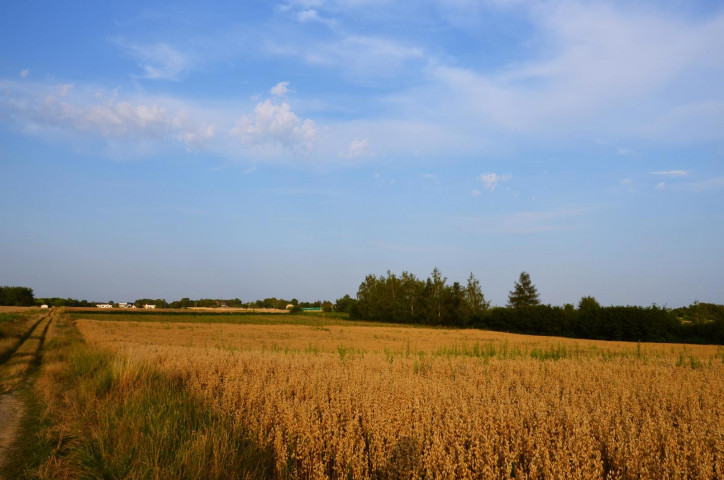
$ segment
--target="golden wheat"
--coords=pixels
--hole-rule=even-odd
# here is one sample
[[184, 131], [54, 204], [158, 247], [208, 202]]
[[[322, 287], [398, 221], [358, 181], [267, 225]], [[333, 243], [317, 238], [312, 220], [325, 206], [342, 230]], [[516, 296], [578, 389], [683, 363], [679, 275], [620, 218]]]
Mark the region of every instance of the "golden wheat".
[[87, 340], [117, 353], [121, 378], [149, 365], [181, 381], [185, 387], [249, 432], [262, 448], [273, 450], [278, 477], [311, 478], [719, 478], [724, 471], [724, 370], [721, 349], [716, 347], [595, 342], [472, 331], [386, 327], [332, 327], [172, 324], [82, 321], [76, 323]]

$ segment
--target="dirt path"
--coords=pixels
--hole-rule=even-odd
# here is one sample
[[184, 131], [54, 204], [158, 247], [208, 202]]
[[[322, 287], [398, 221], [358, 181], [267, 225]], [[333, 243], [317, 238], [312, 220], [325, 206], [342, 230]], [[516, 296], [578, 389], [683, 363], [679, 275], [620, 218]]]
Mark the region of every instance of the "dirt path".
[[29, 378], [39, 365], [46, 334], [53, 315], [48, 314], [38, 322], [10, 356], [0, 363], [0, 480], [4, 479], [2, 467], [5, 463], [6, 457], [15, 438], [15, 434], [23, 414], [24, 406], [19, 394], [20, 389], [30, 386]]
[[[0, 467], [4, 464], [5, 458], [8, 450], [12, 444], [23, 410], [23, 405], [16, 393], [8, 393], [10, 394], [0, 395]], [[0, 469], [0, 479], [5, 478]]]

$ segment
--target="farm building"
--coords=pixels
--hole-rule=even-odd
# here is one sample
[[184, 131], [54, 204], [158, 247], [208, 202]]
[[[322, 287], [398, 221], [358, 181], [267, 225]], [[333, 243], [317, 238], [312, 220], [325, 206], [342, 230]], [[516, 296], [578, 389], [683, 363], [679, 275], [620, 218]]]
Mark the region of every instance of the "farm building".
[[111, 304], [97, 304], [97, 308], [113, 308], [113, 305]]

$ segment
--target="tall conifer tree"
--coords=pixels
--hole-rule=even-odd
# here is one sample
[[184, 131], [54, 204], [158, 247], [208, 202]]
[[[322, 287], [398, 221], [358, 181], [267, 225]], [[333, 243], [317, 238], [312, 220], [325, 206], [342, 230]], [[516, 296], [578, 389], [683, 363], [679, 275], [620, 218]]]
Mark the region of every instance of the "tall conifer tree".
[[518, 282], [515, 283], [514, 288], [509, 294], [508, 306], [514, 308], [531, 306], [535, 306], [540, 304], [538, 291], [531, 281], [530, 276], [527, 272], [521, 272]]

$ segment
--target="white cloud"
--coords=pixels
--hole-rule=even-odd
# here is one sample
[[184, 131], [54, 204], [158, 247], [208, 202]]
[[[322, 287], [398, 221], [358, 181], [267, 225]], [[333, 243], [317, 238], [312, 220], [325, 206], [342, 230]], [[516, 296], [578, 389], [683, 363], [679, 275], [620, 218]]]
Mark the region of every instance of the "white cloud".
[[190, 56], [179, 51], [167, 43], [143, 44], [138, 44], [127, 42], [123, 40], [116, 40], [116, 44], [139, 64], [143, 71], [142, 78], [164, 80], [172, 80], [177, 81], [192, 68], [194, 62]]
[[650, 173], [654, 175], [655, 175], [671, 177], [681, 177], [688, 176], [690, 172], [689, 171], [681, 170], [669, 170], [667, 171], [655, 171]]
[[314, 121], [310, 119], [301, 120], [297, 115], [292, 112], [290, 106], [285, 102], [276, 105], [269, 100], [257, 104], [252, 115], [243, 115], [237, 122], [236, 126], [231, 129], [231, 134], [238, 137], [245, 145], [260, 145], [272, 143], [288, 148], [299, 148], [310, 150], [314, 147], [317, 137], [317, 129]]
[[290, 82], [286, 81], [282, 81], [270, 89], [270, 93], [276, 96], [277, 96], [281, 97], [286, 95], [289, 91], [289, 86]]
[[628, 178], [622, 178], [624, 179], [620, 179], [619, 182], [621, 185], [628, 186], [632, 184], [632, 179]]
[[[105, 144], [105, 154], [115, 157], [145, 157], [162, 151], [182, 147], [189, 151], [204, 150], [235, 161], [241, 157], [247, 160], [288, 161], [293, 153], [295, 160], [302, 157], [298, 154], [316, 149], [319, 133], [316, 123], [311, 119], [298, 117], [287, 102], [259, 101], [252, 110], [245, 104], [233, 105], [200, 104], [171, 97], [140, 95], [125, 95], [117, 88], [111, 92], [96, 85], [71, 84], [61, 85], [38, 82], [5, 81], [0, 78], [0, 118], [19, 127], [25, 133], [50, 139], [62, 140], [79, 146], [84, 144], [94, 148]], [[326, 150], [313, 159], [320, 162], [337, 160], [338, 143], [328, 143], [337, 136], [328, 132]], [[349, 153], [360, 157], [371, 154], [368, 139], [352, 141]], [[239, 139], [248, 149], [240, 152]], [[240, 111], [252, 111], [240, 117], [236, 112]]]
[[110, 96], [102, 94], [95, 86], [75, 88], [74, 84], [54, 85], [38, 83], [22, 83], [0, 82], [8, 95], [0, 96], [0, 112], [20, 126], [24, 131], [38, 135], [57, 136], [70, 136], [69, 141], [76, 142], [81, 138], [96, 137], [105, 139], [109, 144], [118, 140], [133, 140], [116, 143], [114, 148], [121, 151], [134, 149], [137, 144], [146, 143], [141, 149], [147, 149], [151, 142], [160, 147], [181, 143], [189, 149], [202, 148], [205, 143], [215, 136], [215, 125], [197, 119], [198, 115], [189, 112], [194, 108], [177, 101], [148, 98], [133, 98], [118, 100], [119, 92], [116, 88]]
[[480, 175], [480, 179], [483, 183], [483, 187], [487, 190], [493, 192], [499, 182], [503, 182], [508, 181], [512, 179], [512, 175], [507, 174], [501, 175], [494, 173], [488, 173]]
[[20, 77], [24, 79], [28, 78], [30, 74], [30, 70], [28, 69], [23, 69], [19, 74]]
[[[127, 102], [114, 102], [100, 105], [95, 105], [87, 109], [79, 110], [76, 119], [76, 125], [82, 130], [98, 132], [104, 136], [117, 138], [136, 135], [145, 135], [155, 138], [160, 138], [172, 127], [172, 120], [167, 113], [164, 107], [157, 104], [143, 105], [138, 105]], [[58, 103], [55, 99], [49, 98], [48, 106], [52, 108], [56, 104], [58, 109], [64, 109], [68, 104]]]
[[663, 190], [666, 189], [666, 185], [665, 182], [660, 182], [654, 187], [659, 190]]
[[205, 148], [210, 140], [214, 138], [216, 134], [216, 126], [212, 124], [210, 125], [202, 124], [200, 127], [194, 130], [186, 130], [178, 134], [178, 138], [186, 145], [187, 150], [200, 150]]
[[471, 195], [472, 193], [472, 196], [476, 197], [481, 195], [481, 192], [479, 190], [475, 189], [473, 189]]
[[339, 156], [345, 158], [357, 158], [366, 156], [370, 156], [372, 153], [369, 144], [369, 140], [365, 138], [366, 139], [355, 139], [351, 141], [347, 150], [347, 151], [339, 153]]
[[297, 12], [296, 18], [299, 22], [304, 23], [316, 22], [324, 24], [330, 27], [336, 26], [336, 22], [334, 19], [321, 16], [316, 9], [304, 9]]
[[[702, 82], [703, 78], [722, 78], [724, 74], [724, 57], [710, 54], [724, 49], [724, 14], [712, 15], [703, 20], [694, 20], [609, 2], [556, 2], [540, 4], [531, 2], [525, 6], [536, 29], [536, 37], [527, 60], [484, 70], [466, 67], [464, 63], [438, 61], [430, 69], [431, 83], [408, 94], [408, 104], [428, 105], [437, 98], [435, 113], [464, 127], [474, 123], [480, 131], [513, 133], [534, 138], [558, 138], [564, 135], [571, 138], [580, 133], [600, 135], [616, 139], [637, 138], [653, 138], [668, 141], [692, 141], [724, 138], [721, 122], [724, 100], [716, 82]], [[630, 154], [629, 149], [620, 149], [617, 154]], [[696, 98], [707, 98], [705, 102], [696, 102]]]

